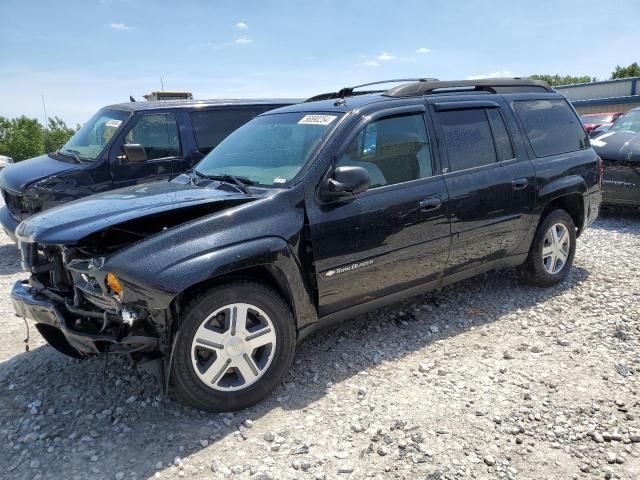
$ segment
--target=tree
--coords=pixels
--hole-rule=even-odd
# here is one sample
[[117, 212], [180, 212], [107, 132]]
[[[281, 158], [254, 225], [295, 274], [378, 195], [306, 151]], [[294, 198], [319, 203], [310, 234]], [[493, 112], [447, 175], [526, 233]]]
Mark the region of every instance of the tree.
[[620, 79], [632, 77], [640, 77], [640, 66], [637, 61], [626, 67], [622, 67], [617, 65], [615, 69], [611, 75], [611, 79]]
[[79, 126], [75, 129], [68, 127], [64, 121], [58, 117], [48, 118], [48, 128], [46, 129], [36, 120], [23, 116], [19, 118], [9, 119], [0, 116], [0, 155], [7, 155], [13, 158], [16, 162], [57, 150], [68, 141], [71, 136], [78, 130]]
[[67, 126], [63, 120], [56, 116], [52, 118], [48, 117], [48, 129], [44, 133], [44, 148], [45, 152], [51, 152], [56, 151], [61, 147], [75, 134], [76, 130]]
[[547, 81], [546, 82], [553, 86], [565, 85], [583, 83], [587, 83], [598, 80], [595, 77], [585, 76], [574, 76], [568, 75], [562, 76], [557, 74], [553, 75], [545, 74], [538, 74], [529, 76], [530, 79]]
[[7, 119], [0, 116], [0, 154], [7, 155], [18, 161], [40, 155], [44, 153], [44, 131], [41, 125], [36, 119], [31, 119], [24, 116], [19, 118]]

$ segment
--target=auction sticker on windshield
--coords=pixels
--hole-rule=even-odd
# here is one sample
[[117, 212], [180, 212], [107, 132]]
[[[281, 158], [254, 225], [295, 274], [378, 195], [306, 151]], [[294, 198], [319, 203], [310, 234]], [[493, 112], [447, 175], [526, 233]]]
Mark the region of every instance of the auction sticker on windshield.
[[335, 120], [338, 116], [330, 115], [305, 115], [297, 124], [305, 124], [324, 125], [328, 125]]
[[112, 119], [108, 121], [107, 121], [105, 125], [108, 127], [118, 128], [122, 123], [122, 120]]

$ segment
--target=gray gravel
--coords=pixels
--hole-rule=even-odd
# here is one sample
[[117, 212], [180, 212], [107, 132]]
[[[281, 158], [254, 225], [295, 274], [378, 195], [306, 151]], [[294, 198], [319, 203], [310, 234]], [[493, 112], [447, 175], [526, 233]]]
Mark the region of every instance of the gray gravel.
[[568, 280], [557, 288], [542, 290], [520, 285], [512, 269], [502, 270], [373, 313], [317, 334], [299, 346], [295, 365], [282, 386], [264, 402], [240, 413], [213, 415], [185, 408], [164, 396], [153, 378], [125, 359], [110, 358], [105, 370], [104, 358], [78, 362], [55, 353], [31, 327], [30, 352], [25, 352], [25, 325], [14, 316], [8, 294], [11, 284], [21, 277], [17, 252], [4, 235], [0, 242], [0, 478], [137, 479], [147, 478], [330, 479], [423, 479], [494, 478], [525, 479], [640, 478], [639, 370], [640, 310], [640, 216], [605, 216], [580, 239], [574, 269]]

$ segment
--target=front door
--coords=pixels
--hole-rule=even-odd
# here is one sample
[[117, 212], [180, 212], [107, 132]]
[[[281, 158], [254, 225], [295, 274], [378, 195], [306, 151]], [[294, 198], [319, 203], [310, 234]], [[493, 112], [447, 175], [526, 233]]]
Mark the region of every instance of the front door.
[[314, 204], [308, 209], [319, 294], [319, 315], [322, 316], [440, 278], [446, 263], [450, 242], [447, 190], [442, 176], [436, 168], [425, 124], [424, 110], [414, 106], [411, 111], [386, 115], [382, 113], [375, 116], [359, 130], [354, 139], [347, 141], [335, 166], [360, 165], [369, 172], [371, 183], [369, 190], [344, 203], [328, 205]]
[[478, 266], [510, 255], [515, 251], [528, 230], [531, 210], [534, 202], [533, 168], [527, 157], [522, 158], [519, 148], [517, 154], [498, 104], [492, 101], [474, 101], [470, 102], [445, 102], [435, 104], [432, 111], [438, 122], [448, 158], [448, 170], [444, 178], [450, 197], [450, 207], [452, 243], [446, 275]]
[[[176, 116], [172, 113], [159, 113], [153, 112], [141, 114], [134, 120], [128, 130], [124, 130], [111, 149], [110, 154], [110, 162], [114, 188], [119, 188], [131, 185], [170, 179], [175, 173], [174, 163], [180, 164], [183, 156], [177, 120]], [[131, 163], [127, 161], [122, 146], [125, 144], [138, 144], [145, 148], [147, 161]]]

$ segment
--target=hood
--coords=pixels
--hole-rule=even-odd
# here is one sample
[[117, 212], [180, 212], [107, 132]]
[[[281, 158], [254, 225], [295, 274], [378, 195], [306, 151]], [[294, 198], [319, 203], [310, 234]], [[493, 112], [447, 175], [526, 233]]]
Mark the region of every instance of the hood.
[[53, 158], [48, 155], [41, 156], [26, 160], [6, 166], [0, 173], [0, 188], [18, 193], [22, 193], [27, 186], [32, 183], [47, 177], [67, 171], [82, 168], [82, 165], [70, 163]]
[[640, 134], [630, 132], [616, 131], [612, 132], [610, 131], [597, 136], [590, 140], [592, 146], [599, 156], [604, 160], [617, 161], [630, 161], [640, 163]]
[[146, 226], [146, 233], [150, 234], [190, 220], [196, 217], [253, 200], [259, 197], [228, 191], [217, 188], [220, 184], [214, 181], [204, 188], [183, 180], [183, 175], [170, 182], [159, 182], [129, 187], [92, 196], [65, 204], [36, 215], [24, 221], [17, 227], [16, 234], [20, 240], [50, 245], [72, 245], [92, 234], [114, 226], [151, 217], [162, 217], [162, 224], [151, 219]]

